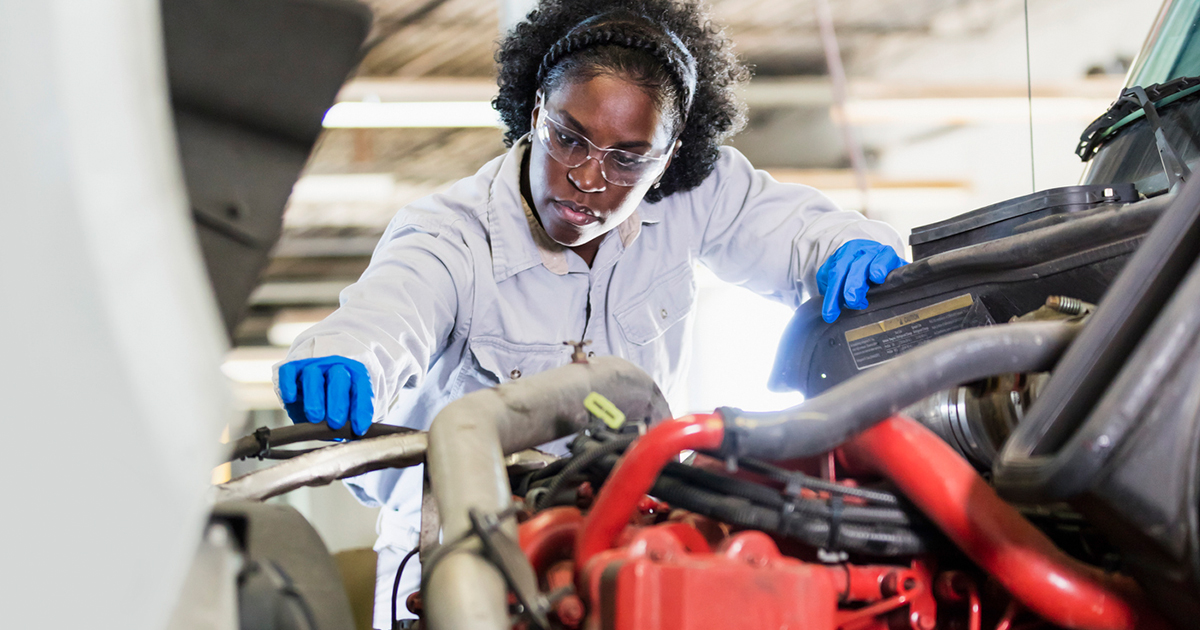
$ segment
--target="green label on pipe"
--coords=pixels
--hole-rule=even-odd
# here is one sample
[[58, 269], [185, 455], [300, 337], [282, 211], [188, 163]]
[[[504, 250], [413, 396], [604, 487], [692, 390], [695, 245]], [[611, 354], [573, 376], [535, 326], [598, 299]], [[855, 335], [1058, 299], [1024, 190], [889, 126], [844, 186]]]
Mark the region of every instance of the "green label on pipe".
[[626, 417], [612, 402], [597, 392], [591, 392], [585, 398], [583, 402], [586, 409], [613, 430], [617, 430], [624, 424]]

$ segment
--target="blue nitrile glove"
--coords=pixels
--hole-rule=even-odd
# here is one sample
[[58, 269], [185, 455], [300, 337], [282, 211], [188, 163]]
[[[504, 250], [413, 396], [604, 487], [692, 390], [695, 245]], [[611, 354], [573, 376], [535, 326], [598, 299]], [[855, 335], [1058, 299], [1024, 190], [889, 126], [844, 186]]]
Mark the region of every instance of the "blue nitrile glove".
[[816, 275], [818, 291], [823, 295], [822, 316], [827, 323], [833, 323], [840, 315], [842, 306], [858, 310], [867, 308], [868, 304], [866, 297], [869, 283], [882, 284], [891, 271], [907, 263], [890, 247], [877, 242], [863, 239], [856, 239], [844, 243], [822, 264]]
[[287, 413], [294, 423], [307, 421], [312, 423], [327, 422], [331, 429], [338, 429], [344, 426], [349, 418], [353, 433], [360, 436], [366, 433], [373, 420], [373, 393], [366, 367], [358, 361], [340, 356], [328, 356], [293, 361], [280, 365], [278, 373], [280, 394]]

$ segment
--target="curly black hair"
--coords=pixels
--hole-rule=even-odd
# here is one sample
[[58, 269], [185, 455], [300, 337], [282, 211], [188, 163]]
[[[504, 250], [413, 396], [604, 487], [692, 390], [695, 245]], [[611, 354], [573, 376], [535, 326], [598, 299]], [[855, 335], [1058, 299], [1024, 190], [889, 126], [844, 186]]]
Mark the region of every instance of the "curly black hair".
[[[735, 87], [749, 79], [749, 70], [732, 51], [732, 45], [722, 29], [710, 20], [706, 7], [696, 0], [544, 0], [502, 40], [497, 54], [499, 93], [492, 103], [506, 126], [505, 145], [510, 146], [529, 131], [536, 90], [558, 84], [563, 73], [542, 65], [545, 60], [563, 67], [572, 55], [588, 56], [589, 65], [608, 64], [615, 72], [629, 72], [630, 64], [621, 62], [622, 53], [596, 56], [594, 46], [576, 54], [577, 46], [564, 46], [563, 38], [584, 21], [615, 11], [643, 16], [663, 26], [665, 38], [674, 35], [694, 60], [695, 92], [689, 99], [686, 73], [672, 57], [661, 54], [657, 46], [638, 46], [662, 61], [663, 69], [673, 79], [672, 84], [655, 86], [655, 76], [632, 77], [639, 85], [656, 87], [658, 103], [671, 102], [676, 124], [685, 123], [678, 137], [683, 143], [657, 187], [646, 192], [645, 200], [654, 203], [676, 192], [691, 190], [710, 174], [719, 156], [719, 146], [745, 126], [745, 107], [736, 96]], [[629, 43], [605, 37], [604, 48], [621, 48]], [[679, 111], [687, 101], [691, 104], [686, 111]], [[553, 47], [559, 54], [548, 55]]]

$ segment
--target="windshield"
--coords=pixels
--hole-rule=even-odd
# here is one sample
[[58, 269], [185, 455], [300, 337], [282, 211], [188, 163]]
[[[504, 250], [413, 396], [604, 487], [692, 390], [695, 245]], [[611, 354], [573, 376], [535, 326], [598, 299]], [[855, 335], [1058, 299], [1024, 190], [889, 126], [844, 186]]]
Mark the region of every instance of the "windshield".
[[1196, 0], [1169, 0], [1164, 5], [1137, 59], [1131, 68], [1125, 86], [1146, 86], [1185, 76], [1196, 76], [1200, 71], [1200, 39], [1196, 38], [1200, 14], [1200, 3]]
[[[1149, 87], [1185, 77], [1200, 77], [1200, 0], [1166, 0], [1145, 42], [1126, 79], [1126, 87]], [[1133, 183], [1142, 194], [1153, 194], [1164, 191], [1170, 186], [1162, 165], [1151, 127], [1142, 109], [1138, 109], [1101, 132], [1102, 143], [1086, 169], [1081, 183], [1088, 184]], [[1200, 101], [1200, 86], [1191, 86], [1159, 98], [1155, 103], [1159, 110], [1166, 140], [1190, 169], [1195, 171], [1200, 160]]]

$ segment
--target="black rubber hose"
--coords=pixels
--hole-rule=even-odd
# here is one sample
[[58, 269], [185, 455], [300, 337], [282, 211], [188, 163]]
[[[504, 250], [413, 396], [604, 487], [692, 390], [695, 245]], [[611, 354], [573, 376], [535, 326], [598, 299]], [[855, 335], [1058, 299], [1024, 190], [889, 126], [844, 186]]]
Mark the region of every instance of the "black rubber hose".
[[903, 527], [869, 526], [857, 523], [840, 523], [835, 534], [831, 535], [831, 521], [798, 512], [788, 512], [756, 505], [741, 497], [729, 496], [692, 486], [678, 479], [664, 476], [657, 479], [650, 493], [674, 506], [736, 526], [770, 532], [794, 538], [814, 547], [881, 556], [900, 556], [916, 554], [926, 550], [925, 542], [915, 533]]
[[899, 504], [899, 500], [895, 494], [881, 490], [844, 485], [818, 478], [796, 471], [791, 471], [765, 462], [750, 458], [744, 458], [737, 461], [740, 467], [755, 473], [786, 484], [795, 483], [803, 488], [862, 499], [868, 502], [894, 506]]
[[752, 413], [730, 408], [719, 409], [725, 421], [725, 438], [719, 456], [751, 457], [774, 461], [814, 456], [832, 450], [853, 436], [925, 397], [961, 384], [1005, 373], [1049, 371], [1079, 331], [1080, 324], [1061, 322], [1023, 322], [963, 330], [938, 338], [832, 388], [823, 394], [790, 409], [779, 412]]
[[[656, 493], [658, 485], [650, 492], [668, 503], [693, 512], [703, 513], [697, 502], [712, 501], [718, 510], [745, 504], [766, 509], [766, 514], [794, 514], [797, 518], [826, 520], [824, 530], [828, 535], [828, 523], [835, 519], [833, 508], [823, 500], [786, 497], [774, 489], [748, 481], [737, 479], [678, 463], [668, 463], [658, 480], [666, 480], [667, 487], [677, 494], [691, 488], [700, 492], [688, 494], [687, 505], [676, 504], [669, 499]], [[837, 520], [849, 523], [880, 525], [908, 528], [924, 520], [914, 521], [910, 514], [899, 508], [871, 507], [840, 505], [836, 516]], [[606, 478], [618, 459], [617, 454], [608, 454], [596, 460], [592, 469]], [[757, 515], [768, 520], [765, 526], [776, 532], [785, 533], [778, 524], [772, 524], [769, 516]], [[747, 515], [740, 515], [741, 521], [729, 521], [745, 527], [760, 527], [746, 523]]]
[[555, 496], [568, 482], [571, 478], [581, 473], [593, 463], [607, 456], [614, 455], [614, 463], [616, 458], [615, 454], [624, 450], [637, 439], [637, 435], [615, 436], [606, 442], [596, 444], [587, 450], [571, 458], [570, 462], [555, 476], [549, 486], [540, 497], [535, 497], [533, 508], [537, 511]]
[[[372, 424], [361, 438], [352, 433], [351, 427], [348, 422], [342, 429], [332, 430], [324, 423], [303, 423], [272, 429], [262, 426], [250, 434], [234, 441], [228, 461], [261, 456], [268, 458], [267, 450], [272, 450], [276, 447], [308, 441], [318, 441], [360, 439], [402, 433], [412, 433], [415, 429], [382, 424]], [[304, 453], [291, 452], [291, 457]]]
[[[816, 499], [803, 499], [789, 497], [772, 488], [748, 481], [729, 477], [683, 464], [669, 464], [664, 468], [663, 475], [683, 480], [694, 486], [699, 486], [722, 495], [730, 495], [740, 497], [758, 505], [779, 510], [785, 509], [789, 504], [798, 512], [826, 519], [832, 518], [831, 508], [825, 501]], [[870, 507], [847, 505], [842, 507], [838, 517], [846, 521], [907, 526], [912, 524], [912, 520], [906, 512], [894, 507]]]

